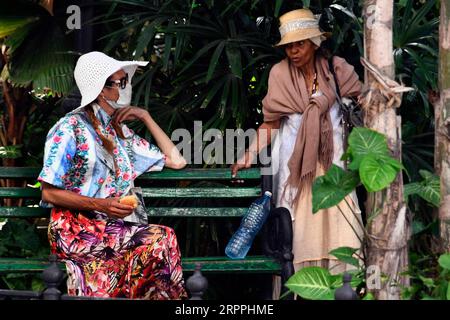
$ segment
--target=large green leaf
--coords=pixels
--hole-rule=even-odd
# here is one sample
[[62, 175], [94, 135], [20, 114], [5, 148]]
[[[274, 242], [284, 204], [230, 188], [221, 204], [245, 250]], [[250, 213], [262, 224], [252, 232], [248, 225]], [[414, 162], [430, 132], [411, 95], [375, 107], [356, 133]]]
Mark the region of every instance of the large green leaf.
[[19, 42], [14, 34], [6, 40], [6, 44], [9, 48], [10, 59], [8, 67], [10, 80], [16, 85], [25, 86], [32, 84], [35, 91], [40, 92], [48, 88], [54, 92], [60, 94], [67, 93], [74, 87], [73, 76], [73, 66], [74, 58], [72, 54], [68, 52], [68, 47], [66, 40], [62, 31], [56, 23], [50, 16], [35, 23], [32, 28], [29, 28], [27, 33], [23, 33], [20, 28], [18, 37], [24, 38]]
[[221, 43], [221, 40], [216, 40], [207, 44], [203, 47], [197, 52], [195, 54], [192, 58], [179, 72], [180, 74], [184, 72], [190, 68], [199, 58], [212, 48], [217, 45]]
[[404, 187], [404, 195], [405, 199], [409, 196], [414, 194], [418, 194], [421, 190], [422, 188], [421, 184], [418, 182], [412, 182], [414, 183], [405, 184]]
[[[163, 70], [167, 70], [169, 66], [169, 63], [171, 54], [171, 50], [170, 49], [168, 50], [164, 50], [163, 61]], [[172, 46], [173, 38], [174, 38], [172, 34], [169, 34], [165, 35], [165, 45], [163, 45], [167, 48], [171, 48]]]
[[137, 46], [133, 54], [135, 59], [139, 59], [140, 55], [141, 56], [145, 49], [153, 39], [156, 33], [156, 29], [154, 25], [154, 23], [151, 24], [143, 27], [141, 31], [137, 42]]
[[319, 177], [314, 181], [312, 190], [313, 212], [315, 214], [318, 210], [332, 207], [340, 203], [359, 183], [359, 178], [357, 173], [344, 170], [338, 166], [333, 164], [324, 176]]
[[449, 300], [450, 300], [450, 281], [448, 284], [447, 282], [447, 286], [446, 299]]
[[440, 266], [445, 269], [450, 270], [450, 253], [446, 253], [446, 254], [441, 255], [438, 260]]
[[354, 170], [358, 170], [361, 162], [365, 156], [369, 155], [378, 156], [384, 156], [389, 154], [389, 150], [387, 145], [386, 138], [384, 135], [376, 131], [366, 128], [358, 127], [354, 128], [349, 136], [348, 142], [351, 152], [351, 156], [352, 160], [349, 165], [349, 169]]
[[438, 176], [431, 173], [425, 170], [418, 171], [423, 178], [423, 181], [410, 183], [404, 186], [404, 190], [405, 198], [411, 195], [415, 194], [419, 196], [436, 207], [439, 207], [441, 198], [440, 191], [440, 180]]
[[392, 158], [386, 157], [378, 157], [371, 155], [367, 155], [362, 158], [359, 171], [361, 180], [367, 191], [372, 192], [380, 191], [385, 188], [391, 183], [392, 183], [400, 170], [401, 164], [396, 160]]
[[[361, 274], [358, 274], [359, 270], [347, 270], [349, 271], [345, 271], [353, 276], [352, 277], [350, 283], [351, 287], [354, 288], [358, 287], [364, 280], [360, 277], [362, 277]], [[338, 274], [336, 275], [331, 275], [331, 289], [335, 289], [339, 288], [343, 286], [343, 274]]]
[[369, 293], [366, 294], [362, 300], [375, 300], [375, 298], [373, 294], [369, 292]]
[[350, 264], [354, 266], [359, 267], [359, 263], [358, 259], [353, 256], [358, 249], [353, 248], [349, 247], [340, 247], [338, 248], [333, 250], [329, 252], [330, 254], [334, 256], [340, 261]]
[[232, 73], [237, 77], [241, 79], [242, 79], [243, 74], [241, 58], [241, 54], [239, 48], [234, 44], [227, 44], [226, 48], [225, 49], [228, 60]]
[[38, 18], [40, 17], [11, 17], [0, 15], [0, 38], [3, 38], [12, 34], [18, 30], [18, 29], [28, 25], [40, 19]]
[[300, 270], [293, 275], [288, 280], [285, 285], [293, 292], [297, 294], [301, 297], [305, 299], [320, 300], [330, 300], [334, 299], [334, 291], [331, 287], [332, 282], [331, 275], [328, 270], [323, 268], [317, 267], [305, 267]]
[[434, 206], [439, 207], [440, 203], [440, 177], [426, 170], [419, 170], [419, 173], [422, 177], [424, 179], [422, 183], [423, 188], [419, 194], [422, 198], [433, 204]]
[[216, 69], [217, 64], [222, 53], [225, 45], [225, 41], [223, 41], [219, 43], [214, 52], [211, 58], [211, 60], [208, 69], [207, 76], [205, 82], [209, 82], [212, 78], [213, 74]]

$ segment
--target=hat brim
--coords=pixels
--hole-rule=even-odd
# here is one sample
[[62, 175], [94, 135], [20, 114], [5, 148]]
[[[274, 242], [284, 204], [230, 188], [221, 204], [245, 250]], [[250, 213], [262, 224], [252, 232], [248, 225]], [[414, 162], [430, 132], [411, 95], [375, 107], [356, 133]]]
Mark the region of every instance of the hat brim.
[[[115, 64], [111, 65], [111, 69], [105, 77], [98, 82], [102, 84], [105, 83], [109, 76], [122, 69], [128, 74], [129, 81], [131, 82], [133, 76], [138, 67], [148, 66], [148, 61], [117, 61]], [[82, 96], [82, 99], [79, 107], [72, 111], [73, 112], [78, 111], [82, 108], [93, 102], [98, 96], [103, 89], [103, 85], [99, 86], [99, 87], [92, 90], [92, 94], [88, 96], [86, 95]]]
[[291, 43], [304, 40], [323, 35], [327, 38], [331, 37], [331, 33], [329, 32], [323, 32], [319, 30], [315, 29], [305, 29], [300, 32], [298, 32], [300, 31], [287, 33], [277, 44], [275, 44], [276, 47], [285, 45]]

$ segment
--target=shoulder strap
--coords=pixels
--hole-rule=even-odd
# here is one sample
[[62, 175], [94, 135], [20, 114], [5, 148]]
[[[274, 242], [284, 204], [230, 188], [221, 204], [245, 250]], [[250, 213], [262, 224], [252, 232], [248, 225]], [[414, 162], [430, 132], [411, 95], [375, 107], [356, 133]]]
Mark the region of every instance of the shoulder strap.
[[333, 56], [328, 59], [329, 69], [333, 76], [335, 84], [336, 91], [337, 97], [338, 100], [339, 98], [339, 103], [341, 99], [341, 95], [339, 86], [333, 64]]

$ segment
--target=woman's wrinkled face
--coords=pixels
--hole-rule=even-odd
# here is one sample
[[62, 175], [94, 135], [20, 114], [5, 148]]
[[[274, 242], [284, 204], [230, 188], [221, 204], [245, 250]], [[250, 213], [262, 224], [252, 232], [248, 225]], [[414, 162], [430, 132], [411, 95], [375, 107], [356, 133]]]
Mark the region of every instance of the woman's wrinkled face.
[[311, 41], [309, 39], [303, 40], [291, 43], [285, 45], [285, 51], [289, 59], [293, 65], [297, 67], [301, 67], [312, 61], [313, 61], [315, 51], [318, 47]]

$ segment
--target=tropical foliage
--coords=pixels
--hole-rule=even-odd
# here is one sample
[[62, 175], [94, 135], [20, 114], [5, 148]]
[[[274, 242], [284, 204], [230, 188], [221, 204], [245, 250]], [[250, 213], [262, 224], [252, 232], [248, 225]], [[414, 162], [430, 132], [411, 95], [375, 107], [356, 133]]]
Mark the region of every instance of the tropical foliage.
[[74, 58], [67, 43], [68, 39], [64, 34], [61, 24], [53, 15], [38, 4], [31, 1], [18, 0], [8, 4], [4, 3], [0, 15], [0, 39], [4, 38], [4, 45], [8, 48], [6, 54], [8, 60], [1, 76], [4, 81], [9, 80], [17, 86], [28, 86], [32, 82], [35, 93], [41, 93], [49, 89], [54, 92], [60, 94], [68, 93], [74, 86], [72, 74], [73, 70]]
[[[381, 134], [366, 128], [354, 128], [348, 139], [349, 146], [342, 159], [350, 160], [347, 171], [333, 164], [326, 174], [314, 180], [312, 196], [313, 212], [332, 207], [340, 203], [361, 183], [368, 192], [380, 191], [388, 186], [395, 179], [397, 172], [404, 167], [390, 155], [385, 137]], [[308, 267], [300, 270], [289, 279], [286, 284], [290, 291], [294, 292], [306, 299], [333, 299], [335, 290], [341, 286], [335, 284], [343, 275], [331, 275], [327, 269], [318, 267]], [[447, 264], [448, 255], [442, 255], [438, 261], [443, 270], [436, 280], [424, 277], [423, 272], [415, 269], [416, 263], [407, 273], [413, 275], [413, 279], [419, 279], [429, 290], [421, 289], [420, 285], [414, 285], [410, 288], [404, 288], [403, 298], [411, 297], [419, 291], [432, 292], [426, 295], [422, 292], [423, 298], [440, 298], [447, 299], [447, 290], [449, 285]], [[366, 231], [364, 237], [361, 248], [354, 248], [342, 247], [329, 252], [339, 260], [355, 268], [353, 281], [351, 285], [356, 288], [364, 284], [366, 274], [365, 257], [366, 242], [370, 240]], [[439, 178], [427, 171], [421, 171], [423, 181], [405, 185], [405, 197], [415, 194], [434, 205], [440, 204]], [[366, 226], [359, 225], [364, 229], [379, 212], [368, 212]], [[371, 295], [364, 295], [363, 299], [370, 299]], [[353, 231], [360, 226], [352, 226]], [[357, 293], [362, 296], [362, 292]]]
[[[103, 51], [119, 59], [151, 60], [150, 67], [133, 77], [134, 104], [146, 107], [168, 134], [178, 127], [191, 130], [194, 119], [203, 121], [203, 129], [254, 128], [262, 122], [261, 101], [266, 93], [269, 68], [285, 55], [272, 45], [278, 41], [278, 17], [285, 12], [305, 6], [322, 15], [320, 23], [323, 29], [333, 32], [333, 36], [325, 45], [330, 52], [341, 56], [354, 65], [362, 80], [363, 70], [358, 58], [363, 54], [363, 22], [361, 1], [346, 0], [292, 1], [233, 0], [229, 1], [197, 0], [103, 0], [95, 2], [95, 19], [82, 27], [93, 27], [95, 38], [92, 49]], [[346, 157], [350, 164], [347, 171], [335, 166], [315, 183], [315, 211], [341, 201], [356, 185], [368, 192], [380, 190], [390, 183], [400, 169], [404, 173], [405, 193], [412, 218], [413, 235], [410, 241], [413, 289], [405, 291], [404, 298], [442, 297], [448, 278], [447, 258], [438, 261], [439, 254], [436, 248], [437, 220], [432, 213], [439, 200], [439, 179], [433, 174], [434, 118], [431, 98], [437, 89], [437, 61], [438, 1], [395, 0], [394, 52], [397, 80], [416, 90], [404, 95], [399, 113], [402, 117], [402, 164], [391, 158], [385, 146], [385, 138], [378, 133], [362, 129], [353, 131]], [[16, 129], [24, 137], [19, 143], [3, 133], [11, 118], [4, 95], [0, 94], [0, 158], [28, 165], [41, 165], [44, 136], [59, 115], [67, 112], [59, 96], [66, 98], [74, 88], [72, 72], [75, 59], [79, 54], [73, 32], [67, 32], [65, 24], [67, 6], [72, 3], [64, 0], [54, 2], [53, 15], [42, 7], [37, 0], [19, 0], [3, 6], [0, 15], [0, 43], [6, 51], [0, 64], [2, 89], [13, 86], [15, 96], [22, 96], [28, 109], [23, 109], [17, 103], [15, 112], [23, 115], [24, 126]], [[233, 220], [220, 224], [200, 219], [190, 221], [185, 225], [179, 221], [159, 221], [176, 227], [187, 237], [182, 249], [186, 254], [222, 254], [224, 244], [233, 231]], [[339, 278], [319, 269], [305, 269], [286, 285], [305, 298], [331, 298], [339, 284]], [[32, 229], [11, 219], [0, 232], [2, 241], [1, 252], [28, 256], [40, 251], [35, 246], [39, 237], [30, 240]], [[351, 264], [356, 258], [356, 248], [338, 248], [331, 254]], [[364, 270], [360, 267], [353, 275], [353, 286], [361, 288]], [[21, 243], [21, 233], [28, 233], [28, 250], [19, 249], [14, 244]], [[308, 290], [308, 279], [322, 279], [318, 289]], [[20, 287], [19, 278], [13, 281], [4, 278], [10, 287]], [[141, 125], [133, 124], [135, 129], [146, 135]], [[34, 234], [39, 234], [33, 221]], [[43, 240], [39, 246], [47, 250]], [[297, 291], [295, 283], [304, 288]], [[367, 218], [376, 213], [366, 213]]]

